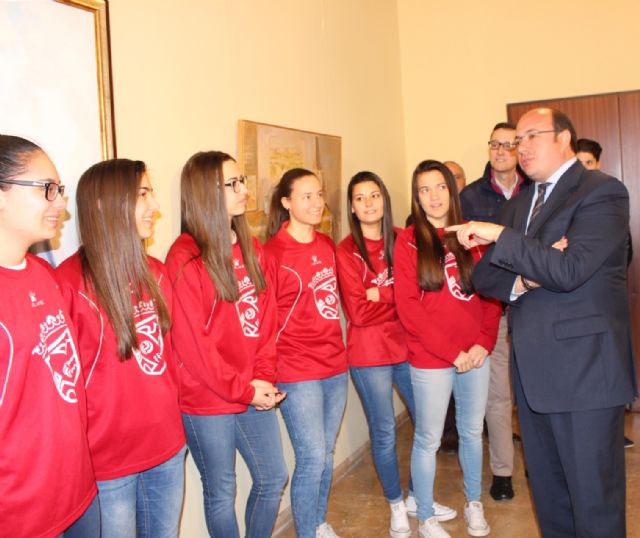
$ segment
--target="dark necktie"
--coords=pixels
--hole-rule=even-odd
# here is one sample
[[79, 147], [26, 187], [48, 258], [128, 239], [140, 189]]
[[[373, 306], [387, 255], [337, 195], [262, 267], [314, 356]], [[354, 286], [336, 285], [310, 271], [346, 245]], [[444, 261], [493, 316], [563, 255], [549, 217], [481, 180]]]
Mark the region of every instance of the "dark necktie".
[[534, 204], [529, 221], [527, 228], [527, 232], [532, 224], [539, 214], [542, 208], [545, 201], [545, 194], [548, 183], [539, 183], [537, 186], [537, 197]]

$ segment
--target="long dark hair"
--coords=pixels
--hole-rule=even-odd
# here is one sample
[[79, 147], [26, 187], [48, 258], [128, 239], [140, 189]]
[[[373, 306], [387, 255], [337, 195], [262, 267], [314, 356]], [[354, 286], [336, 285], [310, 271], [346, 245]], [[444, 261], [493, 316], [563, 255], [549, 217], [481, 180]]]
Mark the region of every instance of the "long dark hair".
[[277, 185], [275, 187], [271, 199], [267, 229], [267, 240], [278, 233], [283, 223], [289, 219], [289, 211], [282, 205], [281, 198], [290, 198], [295, 182], [303, 177], [312, 176], [318, 178], [315, 174], [309, 170], [302, 168], [293, 168], [284, 173]]
[[355, 174], [351, 179], [348, 186], [347, 195], [347, 211], [349, 224], [354, 242], [361, 256], [368, 268], [372, 271], [374, 270], [367, 251], [360, 221], [355, 213], [352, 209], [353, 191], [355, 186], [361, 183], [368, 182], [374, 182], [380, 190], [383, 200], [382, 235], [384, 242], [384, 258], [388, 268], [388, 276], [391, 277], [393, 273], [393, 262], [392, 258], [396, 234], [394, 230], [391, 203], [389, 193], [382, 179], [375, 173], [368, 171], [362, 171]]
[[[9, 135], [0, 135], [0, 179], [6, 180], [12, 179], [21, 174], [25, 171], [32, 155], [38, 152], [44, 152], [41, 148], [32, 142], [21, 137]], [[9, 190], [12, 186], [9, 184], [0, 183], [0, 190]]]
[[439, 171], [445, 179], [449, 194], [449, 210], [447, 216], [447, 225], [453, 225], [463, 222], [459, 198], [454, 176], [444, 164], [435, 160], [425, 160], [418, 164], [412, 175], [412, 199], [411, 206], [417, 252], [417, 276], [420, 287], [426, 291], [436, 291], [441, 289], [444, 284], [445, 247], [454, 255], [457, 263], [459, 284], [464, 293], [469, 294], [473, 293], [472, 276], [474, 262], [471, 254], [461, 246], [454, 234], [446, 234], [440, 239], [436, 229], [428, 220], [425, 212], [419, 203], [418, 178], [421, 174], [431, 171]]
[[[223, 167], [225, 161], [235, 161], [229, 154], [219, 151], [208, 151], [195, 153], [183, 167], [181, 178], [181, 231], [192, 236], [200, 250], [200, 254], [209, 275], [215, 286], [217, 296], [226, 301], [237, 301], [239, 297], [239, 289], [232, 258], [232, 244], [229, 232], [229, 221], [226, 203]], [[243, 257], [245, 267], [258, 295], [266, 287], [266, 282], [254, 249], [252, 237], [244, 215], [237, 215], [231, 219], [231, 229], [235, 232]]]
[[142, 300], [145, 293], [154, 301], [162, 332], [166, 334], [170, 327], [170, 314], [158, 283], [151, 270], [147, 260], [144, 243], [137, 230], [135, 212], [140, 183], [147, 169], [143, 162], [126, 159], [112, 159], [95, 164], [83, 173], [78, 183], [76, 197], [78, 225], [81, 242], [80, 254], [85, 284], [94, 291], [98, 301], [105, 311], [117, 340], [117, 354], [121, 360], [129, 359], [138, 342], [132, 298], [132, 291], [137, 301]]

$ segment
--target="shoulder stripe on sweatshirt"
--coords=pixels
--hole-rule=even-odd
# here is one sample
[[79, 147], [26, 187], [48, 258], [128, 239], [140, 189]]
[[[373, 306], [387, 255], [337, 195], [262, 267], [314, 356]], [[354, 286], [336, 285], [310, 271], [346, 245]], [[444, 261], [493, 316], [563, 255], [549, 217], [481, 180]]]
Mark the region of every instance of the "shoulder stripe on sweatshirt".
[[102, 346], [104, 335], [104, 322], [102, 314], [97, 306], [87, 295], [82, 292], [77, 293], [86, 300], [89, 304], [97, 313], [99, 317], [100, 323], [100, 335], [98, 348], [94, 359], [86, 379], [85, 382], [85, 388], [88, 387], [93, 372], [99, 358]]
[[11, 334], [5, 325], [0, 321], [0, 326], [6, 333], [9, 344], [10, 351], [9, 352], [9, 359], [7, 367], [6, 375], [5, 379], [0, 396], [0, 406], [2, 406], [3, 402], [11, 371], [13, 359], [14, 349], [13, 340]]
[[298, 294], [288, 314], [287, 315], [282, 327], [278, 332], [276, 336], [276, 342], [278, 341], [281, 334], [284, 330], [299, 300], [302, 293], [302, 282], [301, 278], [297, 272], [293, 269], [287, 266], [281, 265], [282, 268], [288, 270], [294, 274], [298, 280], [299, 286]]

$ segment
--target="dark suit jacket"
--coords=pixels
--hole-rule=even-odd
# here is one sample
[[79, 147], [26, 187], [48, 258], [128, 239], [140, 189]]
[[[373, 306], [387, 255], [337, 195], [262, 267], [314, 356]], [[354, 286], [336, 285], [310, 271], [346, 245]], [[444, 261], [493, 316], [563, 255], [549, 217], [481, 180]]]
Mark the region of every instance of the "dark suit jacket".
[[[626, 187], [617, 179], [596, 171], [588, 171], [577, 161], [561, 177], [525, 237], [525, 229], [532, 198], [535, 192], [535, 183], [505, 205], [499, 222], [506, 226], [497, 243], [491, 246], [474, 271], [473, 280], [477, 291], [511, 304], [510, 323], [512, 347], [526, 398], [532, 410], [545, 413], [572, 411], [612, 407], [630, 402], [636, 393], [626, 281], [629, 222], [629, 199]], [[517, 274], [541, 284], [541, 288], [529, 291], [513, 302], [509, 298]], [[564, 253], [550, 247], [563, 236], [568, 237], [569, 247]]]

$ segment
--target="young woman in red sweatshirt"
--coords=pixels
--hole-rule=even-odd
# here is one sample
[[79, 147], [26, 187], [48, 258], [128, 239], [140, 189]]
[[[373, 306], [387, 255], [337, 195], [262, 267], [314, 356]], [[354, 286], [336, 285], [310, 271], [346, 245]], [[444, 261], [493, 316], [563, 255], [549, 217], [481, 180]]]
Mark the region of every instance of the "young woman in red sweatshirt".
[[152, 235], [154, 218], [158, 208], [144, 162], [125, 159], [114, 159], [94, 164], [79, 179], [76, 196], [77, 214], [81, 248], [57, 268], [57, 275], [70, 314], [78, 333], [79, 353], [87, 391], [88, 437], [99, 493], [102, 538], [149, 537], [177, 537], [183, 497], [184, 477], [185, 439], [178, 407], [178, 395], [169, 334], [172, 297], [170, 283], [161, 262], [146, 255], [144, 241]]
[[68, 537], [99, 537], [99, 514], [95, 483], [86, 435], [86, 407], [84, 386], [74, 331], [51, 268], [44, 262], [28, 253], [29, 246], [55, 237], [65, 209], [64, 189], [54, 165], [38, 145], [19, 137], [0, 134], [0, 292], [3, 298], [0, 313], [0, 538], [26, 537], [50, 538], [62, 535]]
[[452, 390], [456, 401], [456, 424], [460, 437], [459, 454], [467, 503], [464, 509], [468, 533], [473, 536], [486, 536], [491, 531], [485, 519], [481, 500], [482, 450], [483, 421], [488, 393], [489, 373], [489, 355], [495, 344], [501, 308], [497, 301], [487, 300], [474, 293], [471, 278], [473, 266], [481, 256], [480, 250], [466, 251], [458, 242], [454, 234], [444, 234], [444, 227], [461, 222], [461, 210], [454, 177], [447, 167], [438, 161], [428, 160], [417, 165], [412, 178], [412, 213], [414, 224], [397, 237], [394, 256], [395, 282], [394, 288], [398, 314], [407, 334], [411, 375], [416, 411], [416, 425], [411, 464], [421, 538], [445, 538], [450, 536], [440, 525], [433, 508], [433, 486], [435, 475], [436, 454], [442, 435], [447, 408]]
[[291, 485], [291, 503], [298, 538], [335, 537], [335, 533], [325, 519], [333, 469], [333, 452], [346, 401], [347, 387], [347, 364], [339, 317], [339, 305], [334, 242], [314, 229], [321, 221], [325, 204], [321, 183], [310, 170], [296, 168], [285, 173], [275, 189], [270, 206], [268, 232], [270, 238], [265, 246], [269, 265], [269, 274], [274, 284], [278, 311], [277, 347], [278, 351], [277, 379], [279, 387], [288, 394], [280, 406], [296, 456], [295, 468]]
[[[393, 251], [397, 231], [394, 227], [389, 194], [381, 178], [372, 172], [362, 171], [353, 176], [347, 189], [347, 211], [351, 233], [337, 247], [337, 262], [342, 304], [347, 321], [347, 355], [352, 379], [362, 401], [370, 432], [372, 454], [385, 496], [391, 507], [390, 535], [394, 538], [407, 538], [412, 535], [407, 516], [410, 509], [415, 516], [415, 503], [412, 484], [409, 479], [409, 496], [404, 504], [396, 452], [396, 428], [393, 401], [393, 386], [400, 393], [413, 420], [415, 410], [404, 330], [397, 315], [393, 290]], [[456, 517], [456, 511], [434, 502], [435, 514], [441, 522]]]
[[172, 332], [175, 350], [180, 363], [181, 408], [189, 449], [201, 474], [207, 527], [212, 537], [237, 538], [239, 533], [235, 510], [235, 455], [238, 450], [248, 466], [253, 482], [245, 513], [246, 538], [268, 538], [272, 531], [287, 478], [278, 423], [274, 407], [284, 396], [274, 387], [276, 355], [276, 308], [271, 284], [265, 277], [263, 253], [259, 243], [252, 238], [244, 215], [247, 202], [246, 177], [241, 175], [235, 160], [228, 154], [217, 151], [198, 152], [185, 163], [181, 178], [182, 233], [171, 247], [166, 260], [168, 271], [174, 288], [175, 306]]

